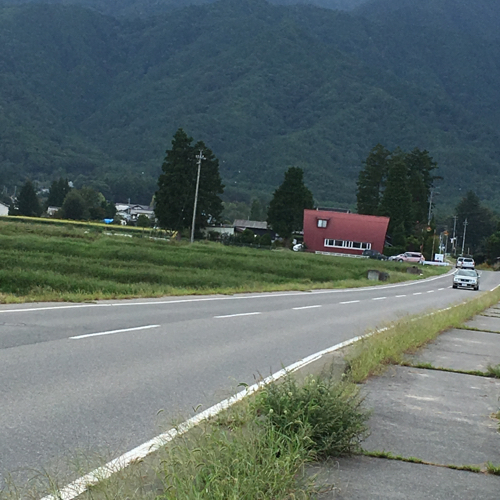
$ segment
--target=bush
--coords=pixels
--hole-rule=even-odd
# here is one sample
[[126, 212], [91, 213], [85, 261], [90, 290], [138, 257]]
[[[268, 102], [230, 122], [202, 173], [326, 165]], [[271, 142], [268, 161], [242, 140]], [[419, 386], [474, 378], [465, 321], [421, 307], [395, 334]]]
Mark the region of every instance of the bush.
[[361, 408], [362, 401], [355, 386], [336, 382], [331, 373], [324, 373], [318, 377], [310, 376], [299, 386], [293, 376], [287, 375], [282, 383], [268, 385], [257, 398], [256, 403], [257, 411], [266, 416], [270, 423], [282, 433], [291, 437], [304, 434], [308, 437], [308, 448], [319, 458], [332, 457], [351, 454], [358, 450], [360, 444], [367, 434], [367, 425], [368, 413]]
[[258, 243], [262, 246], [271, 246], [272, 244], [272, 242], [271, 235], [267, 233], [260, 236]]
[[247, 244], [252, 244], [256, 243], [256, 239], [254, 234], [250, 229], [246, 229], [240, 234], [238, 239], [240, 243]]

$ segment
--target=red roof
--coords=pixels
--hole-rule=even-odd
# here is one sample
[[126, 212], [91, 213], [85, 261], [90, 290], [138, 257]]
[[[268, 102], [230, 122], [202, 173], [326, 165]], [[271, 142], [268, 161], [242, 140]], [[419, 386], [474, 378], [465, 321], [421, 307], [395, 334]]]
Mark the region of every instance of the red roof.
[[[389, 218], [387, 217], [364, 215], [323, 210], [304, 210], [304, 241], [308, 250], [317, 251], [322, 251], [338, 253], [362, 253], [363, 249], [353, 248], [336, 248], [331, 246], [325, 245], [325, 240], [336, 240], [348, 242], [365, 243], [369, 243], [371, 249], [383, 252], [385, 238], [389, 222]], [[318, 220], [326, 221], [326, 227], [318, 227]]]

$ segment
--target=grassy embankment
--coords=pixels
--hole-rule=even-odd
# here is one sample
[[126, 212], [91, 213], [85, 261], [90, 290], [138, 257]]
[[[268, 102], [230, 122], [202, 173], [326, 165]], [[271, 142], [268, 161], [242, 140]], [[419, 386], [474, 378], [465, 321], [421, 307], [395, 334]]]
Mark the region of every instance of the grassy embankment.
[[[0, 246], [2, 255], [0, 273], [0, 303], [35, 301], [76, 301], [141, 297], [156, 297], [168, 295], [231, 293], [328, 288], [356, 287], [375, 284], [366, 278], [368, 269], [387, 271], [390, 275], [389, 282], [405, 281], [413, 277], [405, 272], [408, 265], [391, 262], [381, 262], [365, 259], [352, 259], [291, 252], [229, 247], [214, 243], [201, 242], [192, 245], [148, 238], [148, 231], [116, 232], [114, 227], [89, 224], [69, 224], [27, 223], [0, 220]], [[443, 268], [423, 267], [424, 277], [445, 272]]]

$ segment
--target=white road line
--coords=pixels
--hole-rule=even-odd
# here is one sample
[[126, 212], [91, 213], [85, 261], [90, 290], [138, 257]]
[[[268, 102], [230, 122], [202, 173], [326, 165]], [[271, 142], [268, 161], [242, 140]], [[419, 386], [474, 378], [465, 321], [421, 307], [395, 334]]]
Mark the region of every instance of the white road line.
[[494, 291], [498, 288], [500, 287], [500, 284], [496, 286], [489, 291]]
[[314, 290], [303, 292], [286, 292], [282, 293], [278, 292], [265, 294], [216, 297], [203, 297], [174, 300], [149, 301], [133, 302], [126, 300], [115, 303], [99, 303], [77, 304], [58, 306], [48, 306], [28, 308], [4, 309], [0, 309], [0, 314], [5, 313], [13, 313], [41, 311], [63, 309], [72, 309], [98, 307], [118, 307], [151, 306], [175, 304], [194, 302], [201, 302], [254, 299], [282, 297], [289, 296], [296, 296], [318, 294], [326, 294], [349, 293], [363, 291], [376, 291], [394, 288], [410, 286], [433, 281], [450, 275], [451, 271], [445, 274], [422, 280], [418, 280], [402, 283], [388, 285], [342, 289]]
[[428, 293], [434, 293], [434, 290], [430, 290], [428, 291], [426, 292]]
[[406, 295], [399, 295], [395, 296], [395, 298], [402, 298], [408, 296]]
[[300, 310], [307, 309], [318, 308], [323, 307], [320, 305], [313, 305], [311, 306], [296, 307], [292, 309], [294, 310]]
[[421, 292], [415, 292], [417, 293], [413, 293], [413, 295], [420, 295], [423, 293]]
[[227, 318], [243, 316], [258, 315], [262, 314], [260, 313], [262, 312], [252, 312], [248, 313], [243, 313], [227, 315], [215, 316], [213, 317], [219, 319], [222, 318]]
[[371, 299], [375, 301], [378, 300], [384, 300], [388, 298], [386, 297], [375, 297], [377, 298], [373, 298]]
[[438, 291], [442, 291], [446, 289], [444, 288], [439, 288]]
[[343, 305], [345, 304], [349, 304], [358, 303], [361, 301], [359, 300], [352, 300], [354, 301], [350, 301], [340, 302], [339, 304]]
[[160, 327], [162, 325], [147, 325], [145, 326], [137, 327], [110, 331], [87, 334], [76, 336], [70, 337], [70, 339], [80, 339], [92, 337], [109, 335], [126, 332], [142, 330], [156, 328]]

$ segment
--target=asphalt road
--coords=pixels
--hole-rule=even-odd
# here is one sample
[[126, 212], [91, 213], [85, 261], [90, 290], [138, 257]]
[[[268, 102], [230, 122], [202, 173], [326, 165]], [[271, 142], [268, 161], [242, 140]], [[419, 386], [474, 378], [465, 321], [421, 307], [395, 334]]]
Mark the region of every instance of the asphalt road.
[[[23, 481], [41, 471], [63, 471], [65, 481], [133, 448], [165, 430], [169, 424], [192, 416], [199, 404], [203, 410], [234, 393], [239, 382], [251, 384], [261, 375], [266, 376], [298, 360], [402, 316], [444, 307], [477, 296], [477, 291], [451, 289], [450, 274], [422, 281], [358, 289], [220, 296], [186, 297], [77, 304], [29, 304], [0, 306], [0, 476], [12, 473], [17, 480]], [[500, 284], [500, 273], [483, 272], [481, 290], [488, 290]]]

